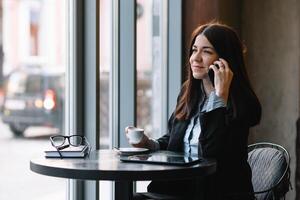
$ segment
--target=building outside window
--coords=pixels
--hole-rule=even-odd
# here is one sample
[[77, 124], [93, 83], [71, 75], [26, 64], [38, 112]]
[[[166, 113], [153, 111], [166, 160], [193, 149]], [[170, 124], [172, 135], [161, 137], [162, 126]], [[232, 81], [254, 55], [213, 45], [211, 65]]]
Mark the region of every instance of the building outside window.
[[1, 151], [0, 155], [1, 159], [0, 174], [1, 178], [0, 187], [0, 199], [15, 199], [48, 200], [52, 199], [63, 200], [67, 198], [66, 189], [66, 180], [38, 175], [30, 171], [29, 166], [29, 162], [30, 158], [42, 154], [44, 149], [50, 145], [49, 136], [54, 134], [63, 133], [64, 121], [65, 82], [66, 54], [66, 0], [2, 0], [0, 11], [1, 15], [0, 20], [1, 25], [0, 36], [0, 100], [1, 114], [0, 127], [1, 131], [0, 138]]
[[[56, 134], [64, 134], [65, 121], [64, 116], [65, 111], [66, 89], [66, 69], [67, 57], [71, 55], [67, 50], [68, 33], [73, 30], [67, 30], [69, 26], [67, 20], [69, 15], [67, 7], [69, 0], [2, 0], [0, 4], [0, 73], [0, 100], [1, 116], [0, 125], [2, 132], [0, 136], [0, 145], [7, 150], [0, 153], [1, 161], [1, 168], [0, 199], [55, 199], [60, 200], [65, 199], [69, 196], [65, 179], [43, 176], [34, 173], [29, 170], [29, 161], [32, 157], [40, 155], [49, 145], [49, 136]], [[167, 4], [159, 0], [140, 0], [132, 1], [136, 6], [129, 6], [133, 16], [135, 14], [134, 23], [131, 17], [122, 22], [122, 28], [118, 22], [120, 18], [118, 11], [128, 6], [118, 1], [103, 0], [99, 2], [99, 68], [100, 76], [99, 105], [100, 149], [111, 149], [118, 139], [121, 145], [128, 145], [124, 139], [123, 127], [117, 130], [113, 129], [126, 121], [124, 112], [126, 105], [122, 100], [126, 94], [119, 83], [117, 77], [128, 80], [134, 79], [135, 84], [130, 83], [132, 98], [136, 104], [132, 104], [130, 108], [132, 112], [130, 118], [136, 122], [136, 126], [143, 128], [148, 136], [156, 138], [163, 134], [166, 128], [168, 100], [166, 96], [168, 84], [167, 79], [167, 17]], [[123, 42], [129, 37], [134, 50], [134, 60], [130, 61], [133, 72], [124, 76], [117, 73], [120, 68], [120, 54], [124, 55], [124, 48], [122, 49], [118, 38]], [[100, 181], [100, 191], [99, 196], [103, 199], [112, 199], [112, 182]], [[127, 36], [121, 39], [118, 31], [125, 27], [129, 23], [133, 22], [134, 26]], [[145, 191], [148, 182], [139, 182], [137, 186], [137, 191]], [[123, 112], [122, 116], [117, 116], [120, 107]], [[22, 179], [16, 179], [11, 177], [22, 177]], [[90, 80], [84, 80], [86, 84]]]

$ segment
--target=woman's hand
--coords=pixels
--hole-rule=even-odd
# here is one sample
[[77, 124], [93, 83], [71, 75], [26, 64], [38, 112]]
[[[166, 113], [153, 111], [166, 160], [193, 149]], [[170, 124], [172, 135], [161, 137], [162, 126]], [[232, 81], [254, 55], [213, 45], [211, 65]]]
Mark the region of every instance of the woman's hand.
[[211, 65], [209, 68], [213, 69], [214, 73], [214, 83], [216, 94], [216, 95], [220, 97], [227, 103], [229, 92], [231, 82], [233, 77], [233, 73], [229, 67], [229, 65], [225, 59], [219, 58], [220, 59], [216, 61], [213, 63], [219, 66], [219, 70], [215, 65]]
[[141, 140], [137, 143], [132, 143], [128, 135], [128, 130], [131, 128], [136, 128], [132, 126], [127, 126], [125, 129], [125, 134], [129, 144], [130, 144], [134, 147], [143, 148], [148, 148], [149, 144], [149, 139], [144, 133]]

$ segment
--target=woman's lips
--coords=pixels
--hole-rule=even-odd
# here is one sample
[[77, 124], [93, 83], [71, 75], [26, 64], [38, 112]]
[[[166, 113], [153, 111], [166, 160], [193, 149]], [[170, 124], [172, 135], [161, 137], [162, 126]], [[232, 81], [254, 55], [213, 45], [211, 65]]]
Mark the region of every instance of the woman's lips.
[[191, 65], [192, 67], [199, 68], [204, 68], [204, 66], [199, 65], [195, 64], [197, 65], [193, 64], [195, 65]]
[[205, 67], [199, 66], [192, 66], [192, 69], [199, 70], [207, 69]]

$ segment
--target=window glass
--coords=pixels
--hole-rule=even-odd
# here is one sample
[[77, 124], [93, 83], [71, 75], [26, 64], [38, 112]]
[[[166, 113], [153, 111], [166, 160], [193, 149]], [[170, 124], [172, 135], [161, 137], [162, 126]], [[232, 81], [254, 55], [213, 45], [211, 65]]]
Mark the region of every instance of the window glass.
[[[156, 0], [136, 0], [136, 41], [137, 85], [137, 102], [136, 107], [137, 123], [137, 127], [143, 128], [148, 136], [154, 138], [158, 138], [162, 133], [162, 93], [162, 89], [164, 86], [162, 78], [164, 69], [163, 62], [163, 50], [162, 29], [163, 15], [162, 16], [163, 8], [163, 2]], [[137, 183], [137, 192], [146, 191], [146, 187], [149, 182], [147, 181]]]
[[[19, 94], [24, 93], [25, 89], [25, 85], [26, 79], [27, 78], [26, 74], [22, 73], [15, 73], [11, 75], [7, 78], [6, 95], [5, 93], [6, 97], [18, 96]], [[3, 87], [5, 87], [4, 85]]]
[[137, 126], [145, 129], [145, 131], [148, 136], [156, 138], [160, 136], [162, 132], [161, 128], [162, 116], [162, 89], [163, 85], [162, 78], [162, 68], [167, 66], [162, 66], [163, 52], [162, 47], [162, 35], [161, 31], [162, 21], [162, 5], [161, 1], [149, 0], [137, 0], [136, 3], [137, 14], [136, 23], [136, 42], [137, 82], [137, 103], [136, 107], [137, 117]]
[[[111, 132], [109, 128], [110, 122], [111, 105], [110, 98], [110, 81], [112, 65], [112, 5], [113, 1], [109, 0], [100, 0], [100, 13], [99, 17], [100, 25], [100, 45], [99, 43], [100, 49], [100, 70], [99, 68], [100, 74], [100, 106], [99, 104], [100, 112], [100, 145], [100, 149], [106, 149], [110, 148], [110, 144], [112, 143], [112, 137]], [[100, 181], [100, 195], [99, 193], [100, 199], [112, 199], [112, 182], [106, 181]], [[106, 191], [102, 193], [101, 191]]]
[[152, 28], [151, 24], [152, 20], [152, 1], [138, 0], [136, 3], [136, 10], [137, 18], [136, 25], [137, 29], [136, 38], [136, 46], [137, 72], [137, 110], [137, 126], [145, 129], [145, 133], [152, 134], [153, 129], [152, 118], [152, 105], [151, 103], [153, 99], [152, 80], [153, 76], [152, 55]]
[[100, 149], [108, 149], [110, 144], [109, 139], [112, 136], [109, 136], [109, 114], [110, 104], [109, 100], [110, 92], [110, 79], [109, 81], [112, 63], [112, 59], [111, 55], [112, 49], [112, 30], [111, 32], [112, 26], [111, 8], [112, 0], [100, 0], [100, 107]]
[[[1, 164], [0, 167], [0, 199], [32, 199], [47, 200], [51, 199], [62, 200], [66, 200], [66, 180], [54, 177], [42, 176], [29, 170], [29, 162], [31, 158], [44, 155], [44, 150], [50, 145], [49, 136], [60, 133], [64, 134], [64, 116], [65, 66], [66, 50], [65, 46], [66, 42], [66, 0], [2, 0], [0, 3], [0, 108], [1, 114], [0, 127], [1, 131], [0, 138], [0, 148], [6, 151], [0, 151]], [[53, 75], [53, 72], [60, 72], [59, 75]]]

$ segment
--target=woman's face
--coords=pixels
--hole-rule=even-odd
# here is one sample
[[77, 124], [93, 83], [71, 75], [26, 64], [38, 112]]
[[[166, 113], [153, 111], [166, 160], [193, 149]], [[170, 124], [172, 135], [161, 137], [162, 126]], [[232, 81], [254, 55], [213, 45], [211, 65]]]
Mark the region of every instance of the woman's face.
[[214, 48], [211, 44], [203, 34], [199, 34], [196, 38], [194, 43], [192, 47], [192, 54], [189, 59], [192, 72], [194, 78], [197, 79], [201, 79], [208, 78], [208, 72], [209, 66], [213, 64], [214, 61], [218, 60], [218, 56]]

